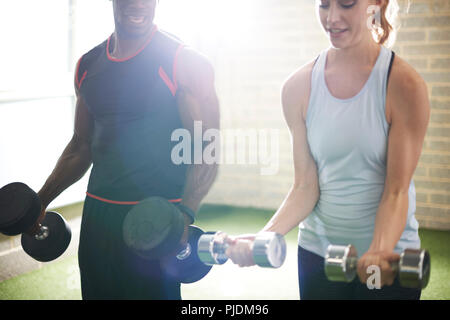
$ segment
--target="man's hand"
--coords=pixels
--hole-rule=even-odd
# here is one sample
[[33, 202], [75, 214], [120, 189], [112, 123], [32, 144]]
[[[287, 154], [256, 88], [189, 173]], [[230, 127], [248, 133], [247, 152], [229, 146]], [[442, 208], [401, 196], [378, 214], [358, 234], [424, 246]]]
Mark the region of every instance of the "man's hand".
[[400, 255], [395, 253], [386, 251], [368, 251], [358, 260], [357, 273], [362, 283], [367, 283], [367, 279], [372, 275], [367, 273], [369, 266], [378, 266], [380, 270], [381, 277], [380, 282], [381, 287], [388, 285], [392, 285], [395, 279], [397, 273], [391, 268], [391, 263], [399, 261]]
[[189, 232], [189, 227], [191, 224], [192, 219], [185, 213], [183, 211], [184, 221], [184, 232], [180, 241], [180, 246], [183, 250], [185, 248], [188, 242]]
[[25, 233], [31, 236], [33, 236], [39, 232], [41, 222], [44, 220], [46, 213], [46, 208], [41, 203], [41, 211], [39, 216], [35, 224], [28, 230]]

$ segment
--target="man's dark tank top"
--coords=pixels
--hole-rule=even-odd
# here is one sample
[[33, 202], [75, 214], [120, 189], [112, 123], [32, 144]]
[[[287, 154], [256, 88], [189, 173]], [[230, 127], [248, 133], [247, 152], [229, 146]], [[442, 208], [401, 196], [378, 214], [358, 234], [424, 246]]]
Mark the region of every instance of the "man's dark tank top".
[[176, 77], [176, 66], [177, 56], [183, 46], [177, 39], [159, 30], [155, 26], [146, 44], [133, 56], [123, 59], [115, 59], [110, 56], [113, 46], [113, 37], [111, 37], [82, 56], [77, 65], [76, 82], [81, 96], [94, 120], [94, 128], [91, 146], [93, 165], [89, 181], [87, 195], [114, 203], [138, 201], [150, 196], [160, 196], [170, 199], [181, 199], [186, 177], [186, 165], [175, 165], [171, 159], [171, 151], [178, 141], [171, 141], [171, 135], [174, 130], [183, 127], [180, 118], [175, 96], [177, 88]]

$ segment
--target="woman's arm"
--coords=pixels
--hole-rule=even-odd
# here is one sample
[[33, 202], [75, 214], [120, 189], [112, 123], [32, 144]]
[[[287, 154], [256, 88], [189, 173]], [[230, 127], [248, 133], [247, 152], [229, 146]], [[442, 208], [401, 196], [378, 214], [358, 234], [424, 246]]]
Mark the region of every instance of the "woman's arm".
[[273, 231], [284, 235], [297, 226], [306, 218], [313, 209], [319, 198], [319, 188], [316, 164], [312, 157], [307, 140], [307, 134], [305, 120], [305, 109], [309, 101], [310, 83], [312, 64], [309, 64], [291, 77], [285, 84], [282, 91], [282, 103], [284, 116], [290, 132], [293, 152], [294, 172], [294, 182], [287, 196], [279, 208], [271, 219], [262, 230], [265, 231]]
[[[294, 165], [294, 179], [293, 184], [288, 194], [280, 207], [262, 230], [276, 232], [284, 235], [297, 226], [300, 222], [306, 218], [313, 209], [319, 198], [319, 187], [316, 164], [311, 155], [307, 139], [307, 135], [305, 122], [306, 108], [309, 101], [310, 81], [313, 61], [299, 70], [290, 77], [283, 86], [282, 95], [282, 104], [284, 116], [287, 124], [290, 131], [293, 151]], [[229, 247], [227, 254], [234, 263], [243, 266], [249, 266], [254, 265], [252, 254], [252, 248], [254, 235], [240, 237], [230, 237], [229, 243], [233, 245]]]
[[[364, 283], [367, 278], [366, 269], [370, 264], [378, 265], [374, 262], [380, 261], [383, 279], [383, 266], [388, 268], [388, 259], [397, 259], [398, 255], [391, 255], [405, 228], [408, 210], [408, 194], [409, 186], [419, 159], [429, 119], [430, 109], [426, 84], [417, 72], [404, 61], [397, 57], [393, 65], [387, 94], [386, 111], [387, 120], [390, 124], [390, 128], [388, 140], [387, 169], [384, 191], [377, 211], [373, 239], [367, 254], [360, 259], [360, 278]], [[387, 283], [392, 283], [393, 277], [387, 275]], [[386, 256], [380, 260], [380, 256]]]

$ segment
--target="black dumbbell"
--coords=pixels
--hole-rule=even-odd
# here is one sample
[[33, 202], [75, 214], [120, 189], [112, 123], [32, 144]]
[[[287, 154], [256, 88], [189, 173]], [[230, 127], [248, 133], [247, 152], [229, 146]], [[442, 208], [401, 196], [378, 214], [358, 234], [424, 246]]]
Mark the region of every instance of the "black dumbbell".
[[160, 260], [165, 273], [174, 280], [183, 283], [191, 283], [200, 280], [211, 270], [211, 266], [204, 265], [199, 259], [197, 252], [197, 246], [198, 240], [204, 232], [198, 227], [193, 225], [189, 226], [188, 242], [185, 247], [180, 247], [180, 243], [184, 230], [185, 223], [183, 214], [176, 205], [171, 203], [165, 199], [160, 197], [151, 197], [141, 201], [128, 212], [124, 220], [123, 227], [123, 238], [126, 245], [138, 255], [143, 258], [149, 260]]
[[185, 248], [179, 251], [177, 255], [170, 255], [163, 259], [162, 264], [165, 270], [166, 274], [182, 283], [193, 283], [203, 278], [208, 274], [212, 267], [203, 264], [198, 255], [198, 242], [200, 237], [205, 233], [203, 230], [196, 226], [191, 225], [189, 228], [188, 242]]
[[[400, 255], [400, 260], [396, 262], [391, 263], [391, 268], [398, 274], [400, 286], [411, 288], [425, 288], [428, 284], [430, 273], [430, 256], [428, 251], [420, 249], [405, 249]], [[325, 259], [325, 272], [328, 279], [334, 281], [351, 282], [356, 276], [358, 257], [355, 247], [352, 245], [343, 246], [339, 245], [329, 245]]]
[[[255, 264], [262, 267], [273, 268], [278, 268], [283, 264], [286, 256], [286, 243], [284, 237], [280, 234], [273, 232], [263, 232], [256, 234], [253, 244], [252, 254]], [[229, 246], [227, 240], [228, 234], [218, 231], [213, 233], [209, 232], [200, 236], [198, 243], [198, 255], [201, 261], [207, 265], [224, 264], [228, 259], [226, 252]]]
[[63, 217], [59, 214], [55, 212], [47, 212], [45, 217], [39, 226], [37, 233], [33, 235], [26, 233], [36, 224], [41, 212], [41, 202], [38, 195], [24, 183], [16, 182], [7, 185], [0, 189], [0, 233], [10, 236], [21, 234], [21, 242], [23, 250], [34, 259], [43, 262], [47, 262], [55, 259], [64, 253], [71, 241], [71, 231], [69, 226]]

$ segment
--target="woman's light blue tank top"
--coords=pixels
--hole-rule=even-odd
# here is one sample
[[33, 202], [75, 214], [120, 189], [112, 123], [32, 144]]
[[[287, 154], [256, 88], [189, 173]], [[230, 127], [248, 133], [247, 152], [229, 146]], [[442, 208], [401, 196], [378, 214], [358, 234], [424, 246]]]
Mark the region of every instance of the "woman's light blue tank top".
[[[361, 91], [351, 98], [340, 99], [333, 96], [326, 85], [324, 72], [328, 49], [323, 51], [318, 58], [312, 72], [310, 100], [306, 115], [307, 138], [311, 152], [317, 166], [320, 191], [320, 197], [314, 209], [299, 226], [299, 245], [305, 249], [324, 257], [329, 244], [347, 245], [352, 244], [356, 247], [359, 257], [367, 251], [372, 241], [377, 210], [383, 193], [386, 174], [389, 125], [386, 120], [385, 113], [386, 91], [389, 66], [393, 52], [381, 45], [380, 53], [368, 79]], [[415, 217], [416, 201], [414, 184], [411, 180], [408, 193], [409, 201], [407, 224], [394, 251], [400, 253], [406, 248], [419, 248], [418, 223]]]

